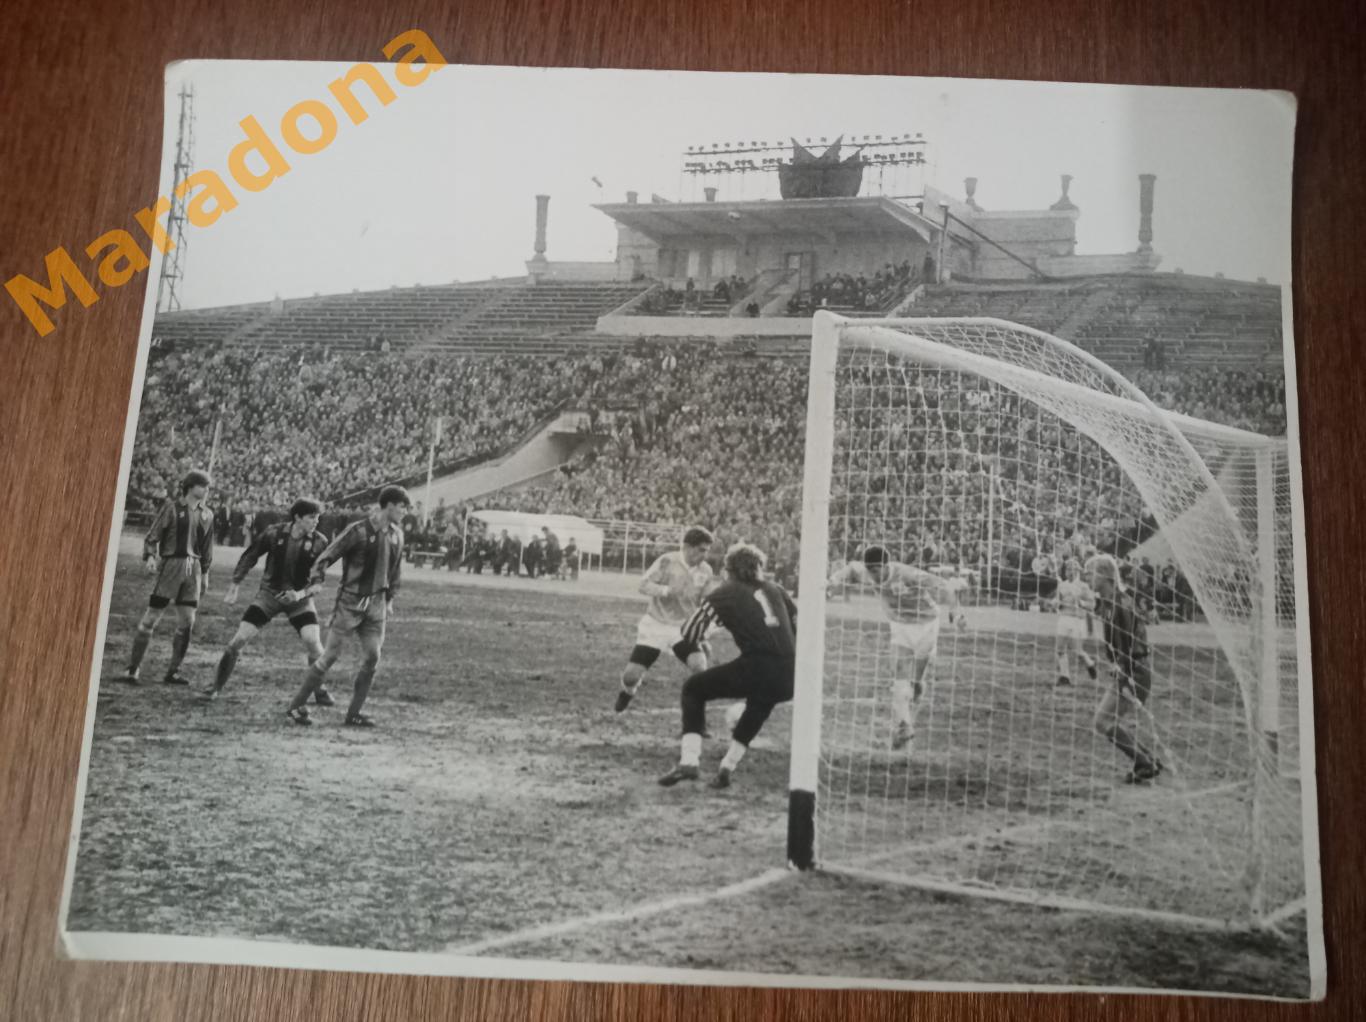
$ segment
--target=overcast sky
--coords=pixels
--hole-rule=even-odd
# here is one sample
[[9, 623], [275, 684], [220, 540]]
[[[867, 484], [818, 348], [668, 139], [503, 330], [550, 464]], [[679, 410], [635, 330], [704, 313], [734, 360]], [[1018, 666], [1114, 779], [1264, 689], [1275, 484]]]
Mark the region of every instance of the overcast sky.
[[[314, 156], [286, 152], [294, 168], [259, 194], [234, 190], [240, 204], [207, 228], [188, 227], [182, 306], [189, 308], [345, 291], [519, 275], [532, 252], [536, 193], [551, 194], [547, 256], [553, 260], [611, 260], [615, 250], [615, 225], [590, 204], [623, 200], [627, 189], [680, 199], [682, 154], [689, 144], [921, 132], [929, 142], [927, 182], [960, 198], [964, 176], [979, 177], [977, 201], [987, 209], [1044, 209], [1059, 197], [1059, 175], [1073, 174], [1072, 199], [1080, 208], [1079, 253], [1132, 252], [1138, 240], [1138, 173], [1157, 174], [1153, 243], [1166, 270], [1288, 281], [1293, 104], [1281, 93], [881, 77], [448, 67], [414, 87], [396, 86], [397, 100], [382, 108], [360, 87], [371, 118], [357, 126], [342, 116], [335, 143]], [[168, 95], [188, 80], [195, 89], [195, 167], [226, 173], [227, 154], [243, 136], [238, 121], [254, 114], [281, 147], [280, 116], [301, 99], [328, 98], [327, 87], [349, 64], [265, 62], [186, 62], [173, 67]], [[168, 111], [163, 194], [169, 187], [178, 100]]]

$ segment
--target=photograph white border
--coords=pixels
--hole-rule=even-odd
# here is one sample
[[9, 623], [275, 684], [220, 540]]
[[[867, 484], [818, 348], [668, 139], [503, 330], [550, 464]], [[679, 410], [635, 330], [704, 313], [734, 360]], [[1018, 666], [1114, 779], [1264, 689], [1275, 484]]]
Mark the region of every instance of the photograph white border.
[[[802, 974], [760, 973], [493, 957], [458, 953], [402, 952], [252, 940], [95, 931], [71, 931], [67, 929], [85, 800], [102, 665], [130, 472], [156, 312], [158, 279], [165, 254], [151, 244], [136, 355], [110, 525], [87, 696], [80, 760], [57, 929], [57, 951], [69, 958], [124, 962], [164, 962], [502, 979], [828, 989], [879, 989], [911, 991], [1174, 995], [1304, 1003], [1300, 998], [1230, 992], [1160, 988], [911, 981]], [[1327, 981], [1318, 819], [1309, 600], [1298, 383], [1293, 326], [1293, 277], [1281, 287], [1288, 458], [1290, 466], [1299, 686], [1299, 749], [1310, 1001], [1324, 999]], [[543, 938], [608, 921], [639, 918], [755, 890], [784, 879], [785, 868], [777, 867], [712, 892], [689, 893], [534, 928]], [[203, 64], [278, 64], [332, 66], [329, 61], [176, 61], [166, 67], [162, 146], [175, 126], [170, 116], [179, 87], [192, 81], [194, 69]], [[1062, 84], [1112, 89], [1169, 87], [997, 79], [966, 79], [982, 84]], [[488, 70], [531, 71], [562, 70], [643, 71], [630, 68], [590, 69], [479, 65]], [[475, 943], [496, 946], [535, 938], [521, 931]], [[169, 194], [172, 183], [171, 164], [162, 161], [158, 194]], [[815, 78], [898, 78], [914, 76], [822, 74], [802, 75]], [[729, 72], [659, 71], [663, 74], [733, 74]], [[1292, 94], [1275, 92], [1292, 104]], [[1293, 137], [1287, 156], [1293, 161]]]

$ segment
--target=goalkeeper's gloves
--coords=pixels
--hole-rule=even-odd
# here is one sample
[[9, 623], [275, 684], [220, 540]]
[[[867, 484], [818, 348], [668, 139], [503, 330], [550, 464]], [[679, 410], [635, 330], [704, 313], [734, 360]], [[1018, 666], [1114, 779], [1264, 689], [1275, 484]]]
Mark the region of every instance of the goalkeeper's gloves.
[[155, 556], [151, 556], [144, 559], [144, 569], [146, 574], [151, 575], [157, 574], [158, 568], [158, 560]]

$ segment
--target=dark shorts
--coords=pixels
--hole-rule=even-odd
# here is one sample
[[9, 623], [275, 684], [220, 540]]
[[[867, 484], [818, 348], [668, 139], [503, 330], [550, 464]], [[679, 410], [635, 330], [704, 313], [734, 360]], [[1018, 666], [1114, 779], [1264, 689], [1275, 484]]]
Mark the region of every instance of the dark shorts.
[[171, 557], [162, 561], [148, 605], [155, 609], [163, 609], [173, 601], [179, 606], [198, 607], [202, 571], [199, 559], [194, 557]]
[[278, 615], [284, 614], [297, 630], [318, 623], [318, 617], [312, 597], [287, 605], [276, 592], [262, 586], [243, 615], [242, 620], [258, 628], [262, 628]]
[[743, 656], [693, 675], [684, 684], [681, 696], [684, 733], [701, 733], [705, 727], [705, 703], [717, 699], [744, 699], [747, 705], [731, 734], [736, 741], [748, 745], [759, 732], [775, 705], [792, 700], [794, 688], [795, 660], [776, 656]]

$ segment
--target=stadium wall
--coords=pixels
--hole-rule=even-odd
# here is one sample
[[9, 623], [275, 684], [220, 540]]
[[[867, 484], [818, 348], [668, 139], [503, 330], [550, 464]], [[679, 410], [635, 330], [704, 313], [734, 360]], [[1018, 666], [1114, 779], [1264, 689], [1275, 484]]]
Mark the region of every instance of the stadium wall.
[[811, 323], [809, 319], [798, 317], [756, 317], [650, 316], [610, 315], [599, 318], [596, 329], [599, 334], [636, 338], [643, 337], [703, 337], [715, 339], [732, 339], [744, 337], [805, 337], [811, 334]]
[[616, 262], [541, 261], [527, 260], [528, 278], [533, 282], [545, 282], [604, 283], [631, 280], [631, 275]]

